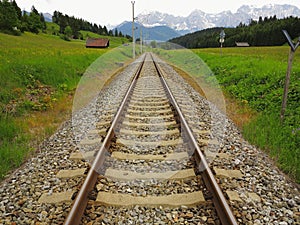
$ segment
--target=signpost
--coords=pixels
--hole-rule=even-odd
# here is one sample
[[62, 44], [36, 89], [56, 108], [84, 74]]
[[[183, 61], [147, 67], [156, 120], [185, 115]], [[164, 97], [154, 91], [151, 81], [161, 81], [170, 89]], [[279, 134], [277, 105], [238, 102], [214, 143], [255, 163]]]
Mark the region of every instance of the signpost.
[[224, 44], [226, 34], [225, 33], [223, 29], [220, 34], [220, 38], [219, 42], [221, 43], [220, 49], [220, 53], [222, 56], [222, 52], [223, 42]]
[[287, 70], [283, 96], [281, 112], [280, 117], [282, 123], [284, 119], [284, 116], [287, 103], [288, 91], [290, 80], [290, 75], [291, 73], [293, 60], [295, 51], [299, 47], [300, 43], [300, 36], [297, 43], [295, 45], [294, 43], [286, 30], [283, 30], [283, 32], [288, 41], [288, 45], [289, 44], [291, 48], [290, 49], [288, 62], [288, 66]]

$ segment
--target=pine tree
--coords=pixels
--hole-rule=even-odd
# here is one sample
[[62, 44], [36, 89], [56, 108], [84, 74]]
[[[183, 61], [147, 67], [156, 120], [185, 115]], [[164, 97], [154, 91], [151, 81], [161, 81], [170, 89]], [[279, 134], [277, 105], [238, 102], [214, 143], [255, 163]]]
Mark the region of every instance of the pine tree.
[[106, 26], [104, 26], [103, 29], [103, 35], [108, 35], [108, 31]]
[[11, 3], [7, 0], [3, 0], [0, 5], [0, 30], [7, 31], [13, 31], [15, 27], [17, 27], [19, 23], [17, 13], [12, 3]]
[[27, 25], [28, 23], [28, 29], [30, 32], [38, 34], [40, 29], [43, 29], [43, 25], [41, 21], [41, 17], [39, 13], [35, 8], [33, 5], [30, 13], [30, 14], [28, 18]]
[[42, 30], [45, 31], [47, 27], [44, 16], [41, 12], [40, 15], [40, 19]]
[[39, 13], [37, 9], [33, 6], [32, 5], [31, 12], [32, 13], [38, 15], [39, 15]]
[[29, 17], [24, 10], [23, 15], [21, 21], [21, 28], [20, 26], [21, 32], [29, 31], [28, 24]]
[[21, 9], [20, 9], [15, 1], [16, 0], [13, 0], [12, 3], [11, 3], [15, 10], [16, 11], [18, 20], [21, 21], [22, 16], [22, 12]]

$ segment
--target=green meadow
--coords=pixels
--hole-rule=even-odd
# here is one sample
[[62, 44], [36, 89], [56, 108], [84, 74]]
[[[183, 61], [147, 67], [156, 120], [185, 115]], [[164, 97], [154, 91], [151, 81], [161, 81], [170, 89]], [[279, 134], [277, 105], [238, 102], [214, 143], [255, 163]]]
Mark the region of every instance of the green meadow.
[[218, 80], [225, 94], [234, 98], [238, 104], [251, 109], [248, 113], [253, 114], [251, 120], [243, 124], [241, 128], [244, 136], [247, 140], [263, 149], [270, 155], [283, 171], [299, 183], [300, 181], [300, 75], [300, 53], [296, 52], [294, 59], [288, 96], [288, 101], [284, 120], [281, 124], [280, 117], [280, 113], [289, 51], [289, 47], [284, 46], [282, 47], [261, 47], [239, 48], [223, 48], [222, 55], [219, 48], [211, 49], [199, 49], [194, 51], [210, 68]]
[[[21, 165], [26, 158], [30, 157], [37, 145], [46, 137], [52, 134], [62, 121], [71, 114], [73, 96], [77, 85], [86, 70], [95, 60], [108, 51], [113, 48], [123, 44], [127, 39], [123, 38], [109, 37], [110, 41], [110, 49], [85, 49], [85, 41], [74, 40], [70, 41], [65, 41], [57, 36], [45, 34], [38, 34], [26, 33], [19, 36], [13, 36], [0, 33], [0, 81], [1, 85], [0, 92], [0, 180], [4, 178], [9, 171]], [[85, 33], [86, 37], [92, 34]]]

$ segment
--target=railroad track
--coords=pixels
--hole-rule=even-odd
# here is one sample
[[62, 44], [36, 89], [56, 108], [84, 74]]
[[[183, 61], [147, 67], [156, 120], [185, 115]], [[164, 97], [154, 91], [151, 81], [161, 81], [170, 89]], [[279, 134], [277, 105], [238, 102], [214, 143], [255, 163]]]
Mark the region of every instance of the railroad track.
[[[77, 195], [70, 212], [64, 224], [74, 224], [98, 222], [113, 223], [106, 219], [106, 212], [114, 209], [117, 215], [113, 222], [114, 224], [122, 224], [120, 217], [130, 214], [135, 214], [136, 221], [126, 221], [127, 224], [159, 224], [163, 221], [172, 221], [184, 224], [190, 223], [201, 224], [237, 224], [235, 219], [213, 175], [199, 146], [207, 141], [203, 138], [195, 139], [189, 124], [185, 120], [183, 111], [189, 109], [190, 105], [184, 105], [184, 96], [180, 96], [180, 92], [175, 89], [171, 90], [164, 78], [164, 72], [151, 54], [146, 53], [136, 72], [135, 76], [116, 114], [112, 119], [112, 113], [105, 115], [107, 122], [97, 123], [97, 130], [90, 132], [90, 139], [81, 142], [81, 146], [98, 146], [97, 152], [94, 147], [85, 149], [85, 158], [95, 158], [83, 184]], [[161, 216], [161, 221], [142, 216], [145, 209], [157, 217]], [[209, 134], [206, 130], [198, 131], [202, 137]], [[177, 102], [173, 96], [172, 90], [177, 96]], [[174, 208], [179, 213], [174, 214]]]

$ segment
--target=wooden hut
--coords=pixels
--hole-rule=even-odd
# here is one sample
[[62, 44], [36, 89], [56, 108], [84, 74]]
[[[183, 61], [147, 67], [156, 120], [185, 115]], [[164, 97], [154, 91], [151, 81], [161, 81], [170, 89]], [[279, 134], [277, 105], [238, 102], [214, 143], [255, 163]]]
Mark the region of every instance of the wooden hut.
[[249, 43], [245, 42], [235, 42], [237, 47], [249, 47], [250, 46]]
[[108, 48], [109, 46], [109, 39], [99, 38], [88, 38], [86, 42], [86, 48]]

